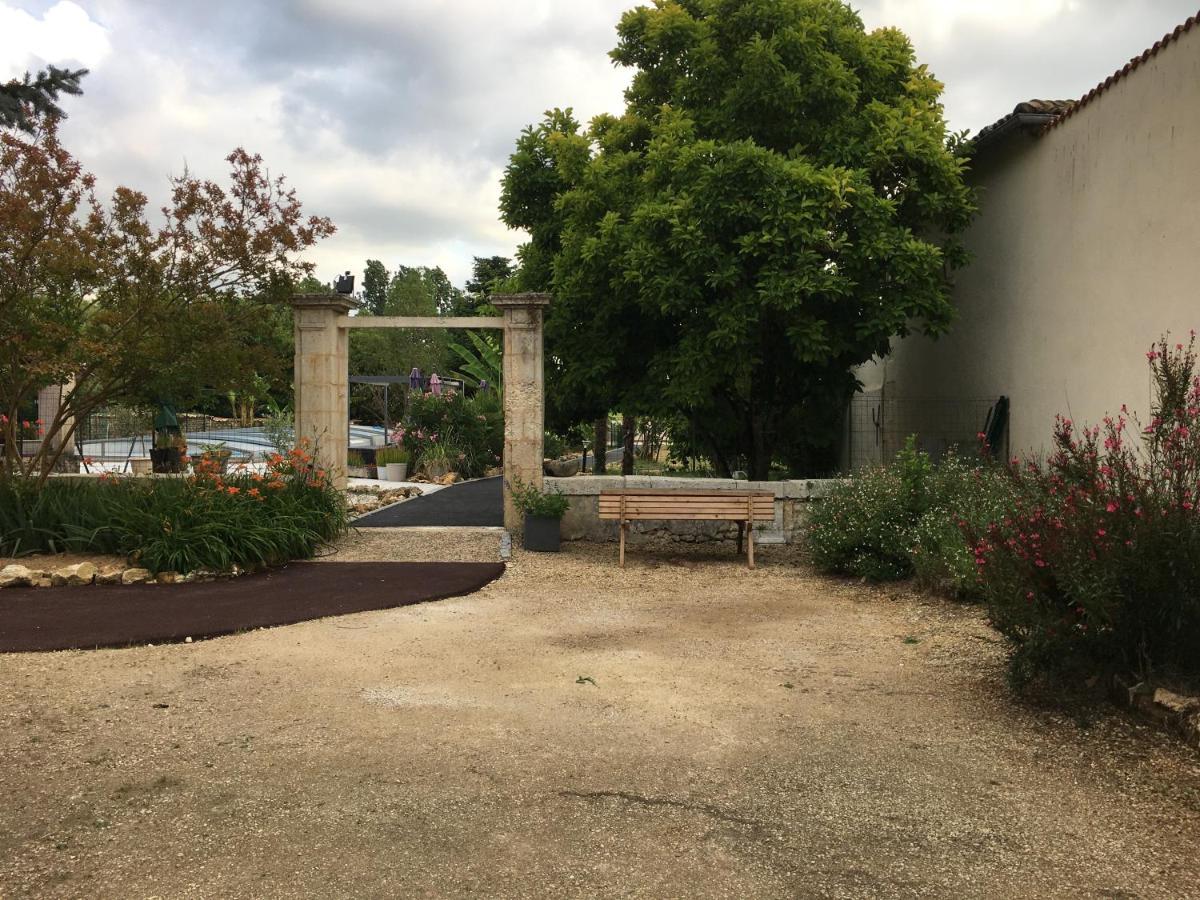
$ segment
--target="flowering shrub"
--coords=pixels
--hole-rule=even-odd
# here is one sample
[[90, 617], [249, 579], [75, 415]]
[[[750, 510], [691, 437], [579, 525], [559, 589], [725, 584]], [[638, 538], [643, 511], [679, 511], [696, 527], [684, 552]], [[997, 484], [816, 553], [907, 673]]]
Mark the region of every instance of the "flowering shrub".
[[995, 468], [950, 457], [935, 466], [926, 453], [917, 450], [911, 437], [893, 465], [866, 470], [841, 483], [826, 500], [814, 505], [807, 541], [812, 561], [821, 569], [881, 581], [917, 576], [923, 583], [952, 594], [969, 595], [976, 591], [972, 552], [959, 527], [962, 522], [986, 523], [1000, 505], [1004, 482]]
[[459, 392], [448, 390], [439, 395], [428, 393], [412, 396], [404, 425], [393, 432], [391, 440], [408, 450], [415, 466], [420, 466], [424, 457], [445, 459], [453, 470], [468, 478], [483, 475], [487, 469], [499, 464], [503, 445], [503, 419], [499, 398], [494, 394], [478, 394], [469, 399]]
[[307, 446], [271, 457], [265, 473], [238, 472], [222, 475], [215, 460], [198, 460], [194, 475], [186, 478], [149, 478], [49, 479], [43, 487], [23, 480], [0, 481], [0, 552], [16, 556], [40, 551], [113, 553], [122, 555], [152, 571], [189, 572], [198, 569], [224, 571], [236, 564], [248, 569], [312, 556], [320, 545], [338, 536], [347, 527], [344, 501], [323, 470], [316, 466]]
[[1145, 674], [1160, 667], [1186, 674], [1200, 674], [1200, 514], [1197, 509], [1200, 480], [1200, 378], [1196, 377], [1195, 335], [1187, 346], [1161, 340], [1147, 355], [1156, 389], [1150, 421], [1132, 438], [1127, 410], [1090, 428], [1078, 429], [1070, 419], [1057, 419], [1053, 453], [1044, 465], [1031, 461], [1011, 466], [1012, 502], [988, 527], [966, 529], [972, 541], [979, 585], [995, 626], [1011, 640], [1013, 677], [1021, 683], [1038, 674], [1062, 675], [1120, 668]]

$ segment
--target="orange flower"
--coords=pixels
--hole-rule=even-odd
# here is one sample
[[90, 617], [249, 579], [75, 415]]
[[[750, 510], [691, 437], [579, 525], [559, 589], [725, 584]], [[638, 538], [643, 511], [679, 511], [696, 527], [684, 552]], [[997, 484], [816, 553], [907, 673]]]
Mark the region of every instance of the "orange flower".
[[230, 486], [226, 488], [227, 493], [232, 496], [237, 494], [241, 491], [238, 487]]
[[257, 488], [253, 488], [248, 490], [248, 496], [256, 498], [261, 498], [261, 493]]

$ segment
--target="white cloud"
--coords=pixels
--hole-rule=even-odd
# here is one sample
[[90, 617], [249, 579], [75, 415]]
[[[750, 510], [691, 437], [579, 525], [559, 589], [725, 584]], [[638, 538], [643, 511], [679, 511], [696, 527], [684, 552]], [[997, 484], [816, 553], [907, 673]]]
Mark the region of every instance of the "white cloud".
[[107, 56], [111, 49], [106, 29], [92, 20], [84, 9], [70, 0], [59, 0], [39, 17], [0, 1], [0, 79], [18, 77], [26, 71], [43, 68], [48, 64], [90, 67], [97, 65]]

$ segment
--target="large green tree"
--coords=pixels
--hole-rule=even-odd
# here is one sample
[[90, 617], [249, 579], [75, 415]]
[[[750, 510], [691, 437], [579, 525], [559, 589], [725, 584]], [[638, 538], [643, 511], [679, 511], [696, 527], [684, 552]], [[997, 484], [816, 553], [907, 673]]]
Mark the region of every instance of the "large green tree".
[[374, 315], [382, 315], [386, 304], [390, 278], [388, 271], [381, 261], [370, 259], [365, 263], [362, 294], [363, 310], [365, 314]]
[[914, 328], [938, 335], [950, 325], [949, 272], [965, 260], [958, 239], [973, 210], [961, 140], [947, 130], [939, 100], [942, 86], [915, 57], [907, 37], [891, 28], [867, 32], [857, 14], [840, 0], [659, 0], [624, 14], [612, 59], [635, 70], [623, 117], [598, 117], [585, 134], [559, 112], [521, 135], [506, 175], [502, 211], [508, 223], [531, 232], [520, 259], [557, 292], [547, 327], [550, 355], [561, 363], [563, 384], [593, 384], [591, 391], [620, 409], [651, 409], [679, 417], [721, 470], [745, 463], [755, 478], [765, 478], [773, 460], [812, 471], [835, 445], [844, 404], [857, 386], [852, 370]]

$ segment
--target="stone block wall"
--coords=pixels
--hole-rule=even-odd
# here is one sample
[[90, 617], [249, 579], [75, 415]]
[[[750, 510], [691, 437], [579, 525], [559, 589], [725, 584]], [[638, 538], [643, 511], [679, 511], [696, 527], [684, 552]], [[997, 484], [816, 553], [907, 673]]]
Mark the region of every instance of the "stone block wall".
[[[756, 544], [792, 543], [803, 529], [812, 503], [823, 498], [837, 481], [833, 480], [798, 480], [771, 482], [641, 476], [576, 476], [565, 478], [545, 478], [546, 489], [559, 491], [568, 497], [570, 505], [562, 523], [562, 539], [571, 541], [616, 542], [620, 536], [616, 520], [599, 520], [599, 495], [601, 490], [642, 489], [769, 491], [775, 494], [775, 522], [755, 525]], [[632, 546], [640, 542], [669, 540], [688, 543], [737, 541], [737, 523], [676, 520], [632, 522], [627, 539]]]

